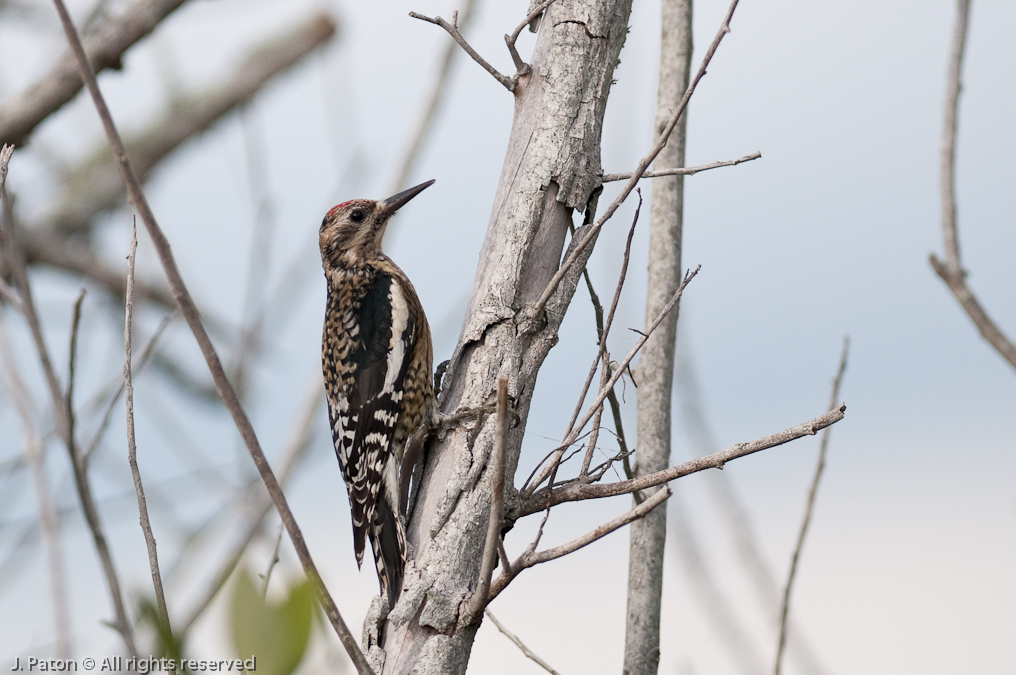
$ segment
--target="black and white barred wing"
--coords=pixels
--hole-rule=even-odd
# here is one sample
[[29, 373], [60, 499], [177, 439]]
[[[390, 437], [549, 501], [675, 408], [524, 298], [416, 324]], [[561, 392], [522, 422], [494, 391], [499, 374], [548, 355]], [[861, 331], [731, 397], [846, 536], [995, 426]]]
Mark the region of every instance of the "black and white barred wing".
[[[400, 283], [390, 276], [381, 275], [364, 289], [358, 301], [346, 303], [337, 331], [346, 331], [348, 348], [339, 351], [338, 370], [343, 373], [341, 391], [337, 397], [328, 396], [333, 440], [350, 498], [354, 535], [354, 547], [358, 564], [362, 563], [365, 540], [370, 535], [383, 586], [389, 581], [400, 585], [401, 567], [405, 554], [404, 534], [398, 518], [399, 462], [393, 440], [403, 393], [403, 385], [417, 324]], [[393, 562], [398, 569], [388, 569]]]

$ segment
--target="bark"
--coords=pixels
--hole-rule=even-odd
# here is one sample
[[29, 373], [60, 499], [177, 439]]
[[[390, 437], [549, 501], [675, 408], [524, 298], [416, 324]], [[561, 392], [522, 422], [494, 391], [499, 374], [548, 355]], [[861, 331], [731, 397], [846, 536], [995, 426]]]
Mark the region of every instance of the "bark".
[[[631, 675], [654, 675], [658, 669], [660, 654], [660, 617], [666, 526], [666, 509], [656, 509], [631, 525], [624, 673]], [[678, 307], [674, 308], [645, 344], [636, 373], [638, 382], [636, 475], [641, 476], [666, 469], [670, 462], [671, 402]], [[646, 320], [651, 323], [682, 282], [683, 175], [654, 178], [651, 196], [649, 267]], [[662, 34], [655, 135], [658, 139], [688, 87], [692, 46], [692, 0], [663, 0], [661, 22]], [[685, 112], [654, 165], [663, 168], [684, 166], [687, 116]]]
[[[557, 342], [557, 333], [585, 261], [573, 266], [536, 322], [515, 320], [525, 306], [538, 299], [559, 266], [573, 210], [594, 209], [600, 185], [600, 143], [603, 115], [615, 65], [627, 32], [631, 1], [560, 0], [546, 11], [528, 73], [520, 78], [516, 92], [513, 126], [464, 325], [439, 404], [443, 413], [481, 406], [493, 397], [499, 377], [508, 377], [512, 411], [506, 447], [506, 513], [518, 495], [512, 485], [537, 373], [550, 349]], [[416, 563], [409, 566], [401, 599], [389, 616], [380, 645], [368, 635], [369, 657], [378, 673], [464, 673], [478, 622], [470, 622], [463, 611], [477, 585], [490, 508], [492, 472], [488, 466], [497, 421], [491, 416], [460, 425], [430, 444], [425, 474], [408, 533]], [[580, 240], [587, 230], [581, 226], [572, 241]]]

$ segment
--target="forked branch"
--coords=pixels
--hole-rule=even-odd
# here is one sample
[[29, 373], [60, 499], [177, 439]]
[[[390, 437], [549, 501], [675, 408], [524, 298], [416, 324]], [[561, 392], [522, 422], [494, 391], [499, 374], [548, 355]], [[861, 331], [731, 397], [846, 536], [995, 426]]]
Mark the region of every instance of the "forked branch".
[[948, 70], [940, 169], [943, 243], [945, 260], [941, 260], [933, 253], [929, 255], [929, 261], [936, 274], [943, 280], [983, 337], [1016, 370], [1016, 346], [989, 316], [967, 283], [959, 251], [955, 183], [956, 146], [959, 99], [961, 88], [962, 64], [965, 50], [971, 0], [958, 0], [956, 21]]
[[515, 88], [515, 81], [501, 73], [482, 57], [464, 38], [459, 31], [457, 24], [458, 18], [458, 11], [452, 14], [452, 22], [450, 23], [439, 16], [433, 18], [414, 12], [408, 13], [411, 17], [440, 26], [467, 52], [471, 58], [487, 71], [508, 90], [513, 92]]

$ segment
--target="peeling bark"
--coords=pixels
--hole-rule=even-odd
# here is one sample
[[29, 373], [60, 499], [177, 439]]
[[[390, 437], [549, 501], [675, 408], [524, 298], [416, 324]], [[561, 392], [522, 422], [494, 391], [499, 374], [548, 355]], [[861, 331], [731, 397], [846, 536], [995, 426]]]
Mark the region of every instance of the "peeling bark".
[[[513, 413], [506, 446], [506, 478], [514, 476], [538, 371], [553, 345], [585, 261], [573, 267], [534, 326], [517, 324], [515, 315], [528, 303], [537, 299], [559, 266], [572, 213], [593, 205], [601, 183], [600, 146], [603, 115], [618, 55], [626, 37], [631, 1], [559, 0], [546, 11], [530, 65], [533, 69], [517, 83], [513, 126], [463, 329], [439, 404], [443, 413], [482, 406], [495, 395], [498, 377], [508, 377]], [[492, 416], [462, 424], [429, 444], [427, 466], [409, 531], [415, 562], [408, 567], [402, 597], [389, 616], [380, 645], [367, 645], [378, 673], [464, 673], [478, 624], [465, 622], [461, 609], [476, 588], [490, 509], [492, 486], [488, 462], [494, 442], [496, 421]], [[506, 490], [506, 508], [517, 495], [510, 482]], [[580, 227], [573, 242], [585, 233]]]

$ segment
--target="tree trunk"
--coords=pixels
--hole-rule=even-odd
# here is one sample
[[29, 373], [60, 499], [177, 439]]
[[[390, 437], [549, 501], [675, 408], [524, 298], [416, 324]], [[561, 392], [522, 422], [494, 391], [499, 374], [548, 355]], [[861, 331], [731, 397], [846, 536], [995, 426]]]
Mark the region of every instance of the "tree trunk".
[[[615, 67], [627, 34], [631, 0], [610, 3], [593, 0], [562, 0], [550, 6], [539, 31], [528, 74], [522, 76], [515, 91], [515, 114], [504, 164], [461, 335], [447, 375], [440, 406], [443, 413], [480, 407], [492, 400], [500, 376], [508, 377], [512, 417], [505, 454], [506, 477], [514, 477], [537, 371], [558, 339], [558, 328], [570, 302], [585, 259], [573, 267], [535, 324], [516, 323], [516, 315], [543, 292], [560, 264], [573, 209], [594, 209], [601, 177], [599, 146], [602, 123]], [[488, 462], [495, 437], [495, 418], [489, 415], [478, 422], [465, 422], [429, 444], [426, 473], [407, 532], [417, 561], [408, 567], [402, 596], [389, 616], [379, 646], [376, 635], [365, 634], [370, 658], [379, 673], [464, 673], [480, 618], [470, 620], [462, 610], [477, 585], [489, 516], [492, 487]], [[517, 493], [510, 483], [505, 489], [506, 504], [511, 504]], [[577, 241], [586, 232], [583, 226], [572, 241]]]
[[[439, 403], [443, 413], [481, 406], [493, 399], [499, 376], [508, 377], [512, 411], [505, 458], [506, 477], [514, 477], [538, 369], [552, 346], [585, 260], [571, 269], [535, 324], [515, 321], [521, 309], [538, 298], [559, 266], [573, 210], [594, 209], [601, 182], [600, 147], [602, 120], [615, 66], [627, 32], [631, 1], [559, 0], [546, 11], [528, 73], [520, 78], [515, 94], [515, 114], [509, 143], [463, 329]], [[376, 635], [364, 634], [377, 673], [464, 673], [479, 619], [471, 620], [462, 610], [476, 587], [489, 515], [492, 487], [488, 463], [495, 434], [495, 417], [486, 415], [477, 422], [465, 422], [429, 444], [425, 474], [408, 529], [415, 553], [400, 600], [390, 615], [379, 645]], [[506, 513], [518, 493], [506, 478]], [[575, 242], [586, 232], [583, 226], [574, 237]]]
[[[624, 669], [625, 675], [656, 675], [660, 656], [660, 617], [666, 525], [666, 508], [658, 508], [633, 523], [630, 530], [630, 552]], [[638, 382], [636, 475], [643, 475], [665, 469], [670, 461], [671, 399], [678, 311], [676, 306], [645, 344], [636, 372]], [[646, 323], [652, 322], [682, 282], [683, 176], [653, 178], [651, 194], [649, 266]], [[655, 135], [657, 140], [688, 87], [692, 46], [692, 0], [662, 0], [662, 34]], [[656, 170], [684, 166], [687, 110], [654, 163]]]

